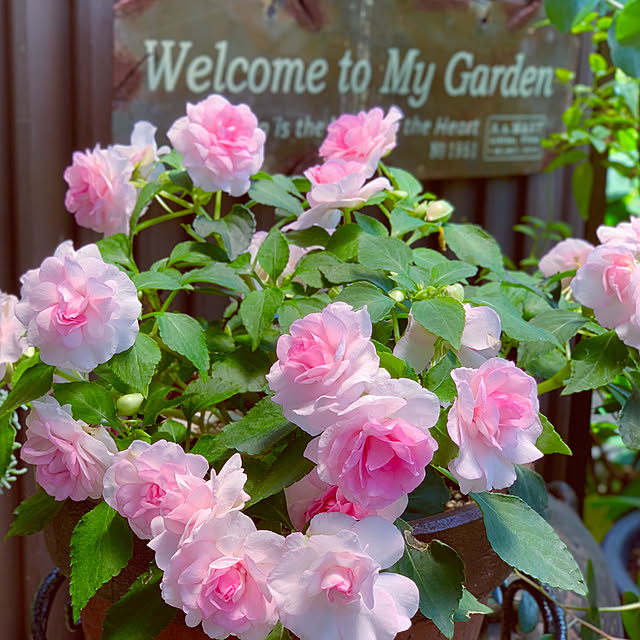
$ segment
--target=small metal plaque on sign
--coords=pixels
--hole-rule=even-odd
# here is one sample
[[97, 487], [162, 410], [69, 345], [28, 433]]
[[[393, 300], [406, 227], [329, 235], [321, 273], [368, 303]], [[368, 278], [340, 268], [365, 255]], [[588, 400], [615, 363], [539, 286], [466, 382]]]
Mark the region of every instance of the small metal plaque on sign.
[[389, 162], [412, 170], [421, 179], [525, 174], [538, 172], [542, 165], [541, 137], [559, 128], [568, 97], [567, 88], [555, 80], [555, 67], [576, 67], [577, 41], [539, 23], [544, 16], [540, 0], [230, 0], [189, 0], [188, 4], [167, 0], [117, 0], [115, 7], [113, 132], [116, 140], [126, 142], [135, 121], [145, 119], [158, 126], [160, 141], [173, 121], [184, 114], [186, 102], [196, 102], [218, 92], [234, 103], [246, 103], [254, 110], [267, 134], [265, 168], [276, 171], [297, 172], [319, 161], [316, 152], [330, 121], [342, 113], [396, 105], [404, 114], [397, 148]]

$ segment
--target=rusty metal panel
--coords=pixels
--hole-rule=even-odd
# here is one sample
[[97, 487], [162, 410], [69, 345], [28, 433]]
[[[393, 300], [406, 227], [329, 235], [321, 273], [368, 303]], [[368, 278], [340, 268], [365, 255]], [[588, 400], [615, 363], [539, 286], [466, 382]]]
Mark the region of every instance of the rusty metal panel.
[[149, 119], [163, 131], [184, 112], [185, 101], [196, 102], [211, 93], [225, 94], [232, 102], [245, 102], [253, 108], [267, 134], [266, 167], [286, 172], [313, 164], [328, 123], [340, 113], [397, 105], [404, 113], [398, 147], [391, 162], [411, 168], [420, 179], [529, 174], [539, 170], [544, 159], [539, 139], [559, 126], [567, 89], [555, 80], [555, 66], [576, 66], [577, 42], [549, 27], [534, 26], [544, 15], [540, 1], [519, 0], [491, 2], [440, 0], [318, 0], [310, 2], [269, 0], [190, 0], [188, 13], [172, 0], [119, 0], [115, 6], [114, 74], [115, 82], [113, 125], [116, 138], [126, 139], [135, 120]]

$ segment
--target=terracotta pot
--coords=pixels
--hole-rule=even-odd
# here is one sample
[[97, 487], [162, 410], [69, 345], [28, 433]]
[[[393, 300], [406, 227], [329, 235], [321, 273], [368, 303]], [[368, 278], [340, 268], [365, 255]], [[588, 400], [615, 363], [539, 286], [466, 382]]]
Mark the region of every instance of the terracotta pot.
[[[487, 540], [480, 510], [475, 505], [471, 504], [444, 513], [411, 522], [415, 536], [424, 543], [437, 539], [454, 548], [464, 561], [467, 579], [466, 586], [480, 601], [485, 601], [493, 590], [502, 582], [509, 572], [509, 567], [500, 560]], [[100, 640], [102, 633], [102, 623], [109, 606], [123, 595], [138, 575], [147, 569], [154, 555], [143, 541], [135, 538], [132, 560], [119, 575], [101, 588], [82, 613], [82, 624], [85, 640]], [[82, 503], [68, 502], [54, 519], [45, 529], [45, 541], [50, 554], [65, 575], [69, 575], [69, 541], [74, 527], [81, 516], [92, 508], [95, 503], [87, 501]], [[158, 636], [156, 640], [204, 640], [208, 638], [199, 625], [196, 629], [186, 627], [182, 613], [177, 611], [175, 620]], [[431, 621], [418, 614], [414, 619], [411, 628], [397, 636], [398, 640], [438, 640], [443, 637]], [[454, 640], [473, 640], [478, 637], [483, 617], [479, 615], [472, 615], [469, 621], [455, 623]]]

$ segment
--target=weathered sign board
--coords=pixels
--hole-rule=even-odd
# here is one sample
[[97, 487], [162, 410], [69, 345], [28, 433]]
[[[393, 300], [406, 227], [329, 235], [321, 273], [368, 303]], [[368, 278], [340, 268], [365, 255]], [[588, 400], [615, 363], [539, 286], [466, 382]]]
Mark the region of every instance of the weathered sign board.
[[119, 0], [115, 6], [113, 131], [116, 140], [126, 142], [134, 122], [145, 118], [158, 126], [161, 140], [171, 123], [185, 112], [185, 102], [197, 102], [211, 93], [224, 94], [231, 102], [251, 105], [267, 134], [266, 169], [297, 172], [317, 162], [316, 149], [325, 135], [327, 123], [342, 113], [396, 104], [403, 112], [399, 144], [389, 162], [410, 169], [423, 179], [524, 174], [540, 171], [544, 157], [540, 139], [561, 126], [561, 115], [567, 103], [567, 89], [555, 79], [555, 67], [575, 67], [578, 43], [549, 26], [538, 26], [544, 16], [540, 0], [192, 0]]

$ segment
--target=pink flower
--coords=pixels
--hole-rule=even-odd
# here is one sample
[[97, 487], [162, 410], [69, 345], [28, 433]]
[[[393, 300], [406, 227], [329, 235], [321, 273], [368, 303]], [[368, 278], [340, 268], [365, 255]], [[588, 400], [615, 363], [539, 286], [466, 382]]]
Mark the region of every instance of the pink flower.
[[179, 549], [166, 566], [161, 586], [163, 599], [170, 605], [181, 609], [186, 615], [186, 626], [194, 627], [201, 623], [206, 634], [212, 638], [225, 638], [231, 634], [243, 640], [264, 640], [278, 620], [276, 606], [265, 580], [281, 556], [285, 539], [269, 530], [258, 531], [250, 518], [239, 512], [231, 512], [222, 518], [210, 518], [191, 536], [182, 541]]
[[137, 190], [130, 182], [134, 168], [133, 162], [113, 148], [101, 149], [98, 144], [93, 151], [75, 152], [72, 157], [73, 163], [64, 171], [64, 179], [69, 185], [65, 198], [65, 206], [69, 212], [74, 213], [77, 224], [108, 236], [118, 233], [128, 233], [129, 220], [137, 200]]
[[597, 236], [601, 243], [606, 244], [613, 244], [618, 245], [625, 244], [637, 248], [640, 243], [640, 218], [633, 216], [629, 222], [621, 222], [613, 228], [605, 225], [600, 225], [597, 230]]
[[638, 296], [640, 292], [640, 271], [636, 257], [636, 251], [629, 245], [604, 244], [597, 247], [591, 252], [585, 264], [579, 269], [571, 283], [574, 298], [582, 304], [593, 309], [596, 319], [605, 327], [615, 330], [619, 338], [627, 345], [640, 348], [640, 316], [638, 312]]
[[178, 444], [161, 440], [151, 444], [136, 439], [126, 450], [119, 452], [104, 478], [103, 496], [106, 502], [128, 520], [130, 527], [137, 536], [143, 539], [153, 538], [151, 524], [154, 518], [166, 515], [184, 503], [192, 492], [205, 484], [203, 478], [210, 466], [203, 456], [186, 453]]
[[296, 529], [302, 529], [306, 523], [319, 513], [339, 512], [349, 515], [359, 520], [372, 515], [378, 515], [389, 521], [394, 522], [405, 511], [408, 501], [408, 496], [404, 495], [389, 506], [378, 510], [374, 509], [366, 509], [359, 505], [348, 500], [337, 486], [327, 484], [320, 479], [315, 467], [308, 475], [284, 490], [287, 504], [287, 508], [291, 521]]
[[136, 289], [130, 278], [115, 266], [104, 262], [96, 245], [89, 244], [74, 252], [72, 241], [65, 241], [58, 246], [53, 256], [45, 259], [39, 269], [30, 270], [21, 277], [22, 286], [21, 299], [15, 309], [16, 316], [27, 328], [27, 342], [40, 349], [40, 357], [46, 363], [64, 369], [73, 369], [86, 372], [132, 346], [138, 332], [137, 318], [141, 309]]
[[361, 640], [391, 640], [397, 633], [410, 627], [412, 616], [417, 612], [419, 600], [418, 589], [413, 581], [401, 575], [381, 571], [398, 561], [404, 552], [404, 539], [391, 522], [375, 516], [356, 521], [348, 515], [337, 513], [324, 513], [313, 517], [306, 537], [301, 533], [293, 533], [287, 538], [284, 555], [269, 576], [268, 583], [276, 602], [282, 624], [302, 640], [354, 639]]
[[393, 188], [386, 178], [377, 178], [365, 184], [367, 178], [360, 163], [352, 161], [329, 160], [322, 165], [317, 165], [305, 171], [305, 175], [310, 181], [312, 186], [307, 198], [311, 208], [303, 212], [297, 220], [283, 227], [283, 232], [292, 229], [299, 230], [315, 226], [319, 226], [331, 231], [335, 229], [342, 215], [341, 209], [352, 209], [360, 207], [379, 191]]
[[390, 505], [415, 489], [425, 477], [425, 469], [433, 457], [438, 444], [428, 431], [438, 420], [440, 409], [437, 397], [414, 381], [380, 376], [379, 381], [367, 387], [366, 394], [341, 411], [337, 412], [326, 430], [308, 445], [305, 455], [317, 463], [318, 476], [326, 483], [338, 486], [346, 498], [366, 509], [380, 509]]
[[[497, 313], [491, 308], [484, 306], [473, 307], [465, 303], [465, 325], [461, 338], [461, 347], [456, 354], [463, 366], [472, 367], [478, 367], [486, 360], [497, 355], [500, 349], [501, 322]], [[435, 354], [435, 345], [438, 338], [416, 321], [410, 312], [406, 331], [394, 347], [393, 354], [404, 360], [418, 373], [422, 371], [429, 365]]]
[[500, 358], [491, 358], [477, 369], [459, 368], [452, 371], [451, 376], [456, 384], [458, 395], [449, 412], [447, 427], [450, 436], [460, 449], [459, 456], [449, 464], [449, 469], [460, 483], [460, 489], [463, 493], [487, 491], [509, 487], [516, 479], [514, 464], [530, 463], [543, 455], [534, 445], [543, 429], [538, 415], [539, 407], [535, 380], [511, 362]]
[[[544, 276], [549, 277], [559, 273], [579, 268], [584, 264], [594, 247], [591, 243], [580, 239], [569, 238], [558, 243], [540, 259], [539, 266], [540, 270]], [[567, 286], [572, 278], [564, 278], [562, 281], [563, 288]]]
[[316, 406], [319, 400], [330, 403], [339, 401], [346, 404], [360, 395], [366, 384], [374, 379], [379, 369], [379, 359], [370, 338], [372, 329], [370, 318], [365, 308], [356, 312], [347, 304], [335, 301], [319, 313], [313, 313], [293, 322], [290, 327], [290, 335], [281, 335], [276, 347], [278, 358], [266, 378], [275, 394], [272, 400], [283, 406], [284, 416], [312, 435], [316, 435], [324, 429]]
[[235, 106], [219, 95], [212, 95], [197, 104], [187, 104], [187, 115], [174, 122], [167, 134], [176, 151], [184, 156], [184, 165], [195, 185], [211, 192], [221, 190], [233, 196], [240, 196], [248, 191], [250, 184], [249, 178], [261, 168], [263, 162], [265, 134], [258, 126], [257, 119], [248, 106], [243, 104]]
[[155, 139], [156, 127], [147, 121], [139, 121], [135, 123], [131, 136], [130, 145], [114, 145], [113, 149], [127, 158], [134, 165], [138, 175], [149, 181], [156, 180], [164, 169], [163, 165], [158, 163], [159, 159], [159, 155], [168, 153], [170, 149], [167, 145], [158, 149]]
[[36, 480], [43, 489], [57, 500], [63, 500], [69, 497], [77, 502], [89, 498], [99, 498], [102, 492], [103, 478], [117, 451], [115, 443], [104, 427], [90, 427], [81, 421], [72, 418], [70, 405], [61, 406], [53, 397], [45, 396], [40, 399], [32, 402], [32, 409], [27, 417], [26, 441], [20, 451], [21, 457], [25, 462], [36, 465]]
[[230, 512], [242, 509], [245, 503], [251, 497], [243, 491], [247, 477], [243, 470], [240, 455], [236, 452], [225, 464], [218, 475], [212, 468], [209, 480], [198, 485], [184, 497], [184, 501], [167, 513], [155, 518], [151, 521], [151, 533], [153, 537], [148, 546], [156, 551], [156, 562], [163, 570], [179, 547], [181, 540], [193, 534], [200, 525], [211, 517], [222, 517]]
[[357, 115], [343, 114], [328, 126], [328, 134], [319, 149], [319, 153], [325, 160], [336, 159], [356, 161], [363, 165], [363, 171], [366, 177], [370, 177], [375, 172], [379, 160], [396, 146], [396, 136], [403, 113], [393, 105], [385, 117], [382, 108], [376, 107], [366, 112], [361, 110]]
[[7, 363], [14, 363], [21, 357], [28, 347], [25, 337], [26, 328], [15, 315], [15, 307], [18, 301], [17, 297], [13, 295], [0, 292], [0, 381], [5, 375]]

